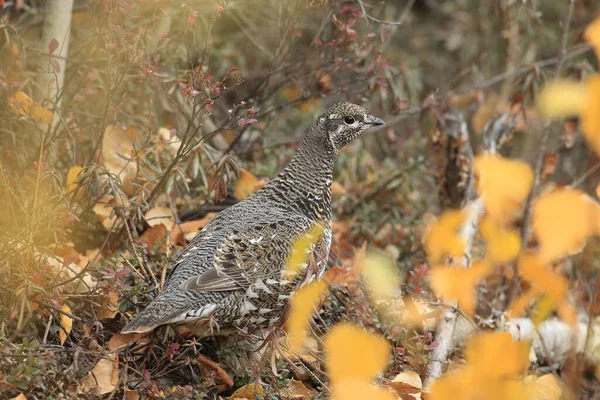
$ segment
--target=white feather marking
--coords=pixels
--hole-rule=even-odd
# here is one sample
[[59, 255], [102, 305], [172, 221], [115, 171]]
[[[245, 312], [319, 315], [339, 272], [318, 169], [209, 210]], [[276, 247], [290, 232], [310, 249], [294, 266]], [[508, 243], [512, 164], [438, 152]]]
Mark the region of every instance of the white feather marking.
[[244, 316], [248, 314], [251, 311], [257, 310], [257, 306], [256, 308], [252, 303], [247, 300], [245, 300], [240, 309], [240, 315]]
[[287, 295], [279, 295], [278, 298], [278, 300], [286, 300], [291, 296]]
[[273, 294], [273, 293], [265, 284], [261, 279], [257, 279], [255, 285], [254, 285], [256, 289], [260, 289], [264, 291], [269, 294]]
[[253, 244], [257, 244], [261, 242], [263, 238], [263, 236], [259, 236], [261, 237], [254, 239], [250, 239], [250, 243]]

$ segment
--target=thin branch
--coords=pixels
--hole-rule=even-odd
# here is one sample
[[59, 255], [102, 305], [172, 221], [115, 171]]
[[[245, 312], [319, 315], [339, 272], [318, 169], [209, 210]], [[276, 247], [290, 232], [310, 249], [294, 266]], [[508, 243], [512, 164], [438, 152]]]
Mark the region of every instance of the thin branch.
[[[361, 0], [357, 0], [362, 12], [362, 16], [364, 19], [373, 21], [381, 24], [390, 25], [400, 25], [402, 24], [402, 20], [394, 22], [380, 20], [368, 14], [365, 7], [366, 5], [370, 7], [373, 7], [367, 4], [366, 4]], [[410, 0], [409, 2], [409, 6], [407, 6], [408, 9], [412, 8], [412, 3], [413, 5], [415, 0]], [[404, 13], [403, 16], [405, 15]]]
[[[528, 246], [527, 245], [530, 233], [531, 211], [533, 199], [537, 196], [539, 187], [541, 182], [541, 174], [544, 164], [545, 157], [552, 124], [549, 122], [546, 124], [540, 141], [538, 157], [536, 161], [533, 186], [526, 201], [524, 215], [521, 230], [521, 239], [524, 247]], [[563, 34], [555, 72], [555, 79], [560, 76], [566, 52], [566, 48], [568, 41], [568, 36], [573, 14], [575, 0], [569, 0], [569, 10], [565, 21]]]

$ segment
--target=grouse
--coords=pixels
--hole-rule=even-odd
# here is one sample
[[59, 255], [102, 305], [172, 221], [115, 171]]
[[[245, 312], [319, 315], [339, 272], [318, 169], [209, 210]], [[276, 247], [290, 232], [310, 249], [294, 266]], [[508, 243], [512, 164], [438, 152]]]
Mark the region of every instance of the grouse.
[[287, 261], [298, 238], [313, 232], [317, 224], [323, 227], [315, 244], [308, 249], [317, 261], [312, 277], [321, 275], [325, 269], [331, 242], [331, 187], [335, 162], [341, 148], [371, 127], [384, 124], [383, 120], [373, 116], [360, 106], [342, 101], [334, 105], [321, 115], [311, 127], [291, 162], [269, 183], [246, 199], [215, 215], [197, 235], [177, 260], [163, 291], [122, 329], [122, 333], [143, 333], [165, 324], [185, 324], [199, 336], [207, 336], [232, 333], [239, 329], [271, 326], [281, 319], [290, 296], [307, 278], [309, 268], [304, 268], [306, 275], [291, 278], [285, 273]]

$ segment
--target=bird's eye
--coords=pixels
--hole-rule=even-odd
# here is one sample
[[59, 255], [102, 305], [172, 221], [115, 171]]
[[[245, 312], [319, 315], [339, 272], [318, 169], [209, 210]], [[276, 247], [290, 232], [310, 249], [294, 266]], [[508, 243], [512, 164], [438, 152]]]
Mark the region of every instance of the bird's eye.
[[355, 118], [352, 116], [345, 116], [344, 119], [344, 123], [347, 125], [351, 125], [355, 122]]

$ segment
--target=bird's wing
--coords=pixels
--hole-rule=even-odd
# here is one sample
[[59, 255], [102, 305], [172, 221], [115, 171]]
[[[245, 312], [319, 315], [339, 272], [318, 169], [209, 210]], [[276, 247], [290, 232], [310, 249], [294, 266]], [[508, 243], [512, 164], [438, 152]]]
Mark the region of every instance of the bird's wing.
[[284, 268], [293, 241], [296, 236], [307, 231], [311, 225], [297, 219], [283, 219], [275, 222], [258, 223], [240, 230], [234, 230], [225, 238], [217, 248], [212, 267], [203, 273], [192, 277], [182, 284], [184, 289], [196, 291], [220, 291], [247, 290], [249, 286], [255, 283], [257, 278], [264, 276], [273, 276]]

